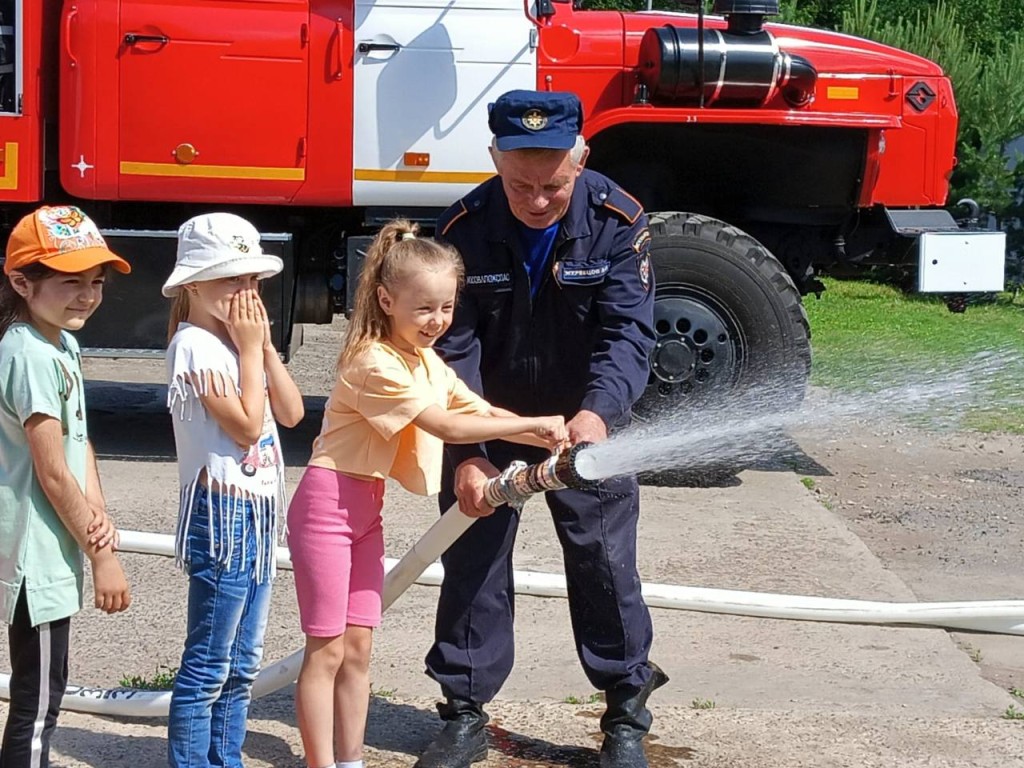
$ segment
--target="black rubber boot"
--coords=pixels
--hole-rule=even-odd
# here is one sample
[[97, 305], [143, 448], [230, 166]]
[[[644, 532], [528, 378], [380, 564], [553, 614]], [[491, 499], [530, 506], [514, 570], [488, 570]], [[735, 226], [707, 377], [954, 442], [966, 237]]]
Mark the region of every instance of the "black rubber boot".
[[468, 768], [471, 764], [485, 760], [487, 756], [487, 737], [484, 728], [489, 720], [481, 705], [471, 701], [453, 698], [437, 704], [437, 709], [444, 723], [443, 727], [415, 764], [413, 768]]
[[651, 678], [642, 689], [611, 690], [606, 692], [607, 709], [601, 720], [601, 728], [605, 736], [600, 752], [599, 763], [601, 768], [649, 768], [642, 741], [651, 727], [653, 717], [645, 705], [652, 692], [666, 683], [669, 678], [655, 663], [647, 662], [652, 670]]

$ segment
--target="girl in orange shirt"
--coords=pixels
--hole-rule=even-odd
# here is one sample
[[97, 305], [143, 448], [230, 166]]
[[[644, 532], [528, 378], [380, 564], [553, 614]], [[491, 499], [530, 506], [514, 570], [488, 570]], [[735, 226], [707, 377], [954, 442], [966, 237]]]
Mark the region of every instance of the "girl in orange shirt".
[[568, 437], [562, 416], [524, 418], [491, 406], [470, 390], [438, 356], [432, 346], [449, 327], [464, 274], [461, 258], [451, 246], [417, 237], [417, 226], [401, 219], [387, 224], [371, 245], [364, 264], [334, 388], [326, 407], [322, 429], [288, 512], [288, 534], [302, 627], [307, 639], [296, 690], [298, 722], [309, 768], [360, 768], [369, 698], [369, 665], [373, 628], [380, 624], [384, 550], [381, 514], [385, 478], [392, 477], [413, 493], [428, 495], [440, 491], [443, 445], [501, 439], [558, 449]]

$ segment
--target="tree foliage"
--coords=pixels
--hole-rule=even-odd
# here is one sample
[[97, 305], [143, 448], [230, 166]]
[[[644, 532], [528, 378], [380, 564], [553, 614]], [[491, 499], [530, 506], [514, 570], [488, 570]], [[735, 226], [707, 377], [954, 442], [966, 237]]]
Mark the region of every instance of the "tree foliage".
[[964, 13], [972, 11], [968, 6], [982, 4], [982, 0], [963, 0], [956, 6], [940, 0], [911, 18], [904, 17], [884, 22], [877, 13], [877, 0], [855, 0], [843, 20], [844, 31], [870, 38], [922, 55], [940, 64], [952, 81], [960, 117], [957, 153], [958, 165], [951, 182], [951, 204], [963, 197], [973, 198], [998, 217], [1008, 231], [1007, 284], [1017, 292], [1024, 278], [1024, 158], [1007, 158], [1007, 144], [1024, 133], [1024, 33], [1018, 30], [985, 41], [970, 32], [976, 27]]

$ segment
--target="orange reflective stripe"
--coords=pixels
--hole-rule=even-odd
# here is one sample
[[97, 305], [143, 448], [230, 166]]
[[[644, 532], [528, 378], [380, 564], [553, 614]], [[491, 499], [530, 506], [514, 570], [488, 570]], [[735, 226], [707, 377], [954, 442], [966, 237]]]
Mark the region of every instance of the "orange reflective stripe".
[[462, 217], [468, 213], [468, 211], [465, 206], [464, 202], [460, 200], [459, 203], [462, 206], [462, 210], [453, 217], [444, 228], [441, 233], [442, 236], [446, 235], [452, 225]]

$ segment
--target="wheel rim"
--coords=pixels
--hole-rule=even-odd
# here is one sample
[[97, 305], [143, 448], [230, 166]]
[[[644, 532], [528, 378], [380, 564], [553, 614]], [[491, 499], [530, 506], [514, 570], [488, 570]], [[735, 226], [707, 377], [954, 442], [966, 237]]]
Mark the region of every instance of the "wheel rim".
[[658, 286], [654, 310], [656, 344], [650, 358], [653, 388], [663, 397], [694, 395], [735, 383], [739, 376], [743, 358], [742, 334], [739, 325], [729, 311], [710, 295], [691, 286], [669, 284]]

